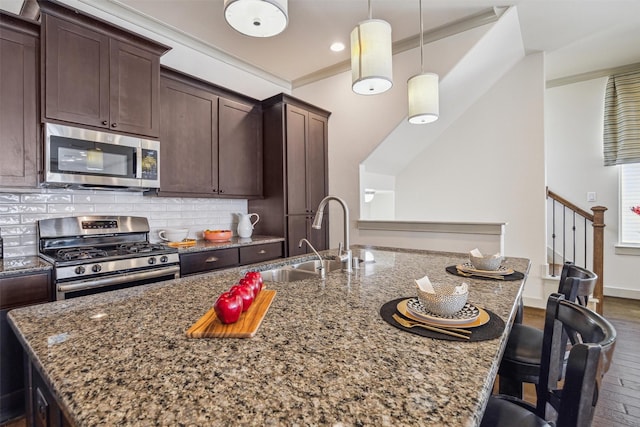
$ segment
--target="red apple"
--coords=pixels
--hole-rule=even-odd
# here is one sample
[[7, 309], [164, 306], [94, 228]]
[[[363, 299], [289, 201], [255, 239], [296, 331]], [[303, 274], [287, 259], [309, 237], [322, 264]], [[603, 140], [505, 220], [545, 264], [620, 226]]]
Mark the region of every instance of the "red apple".
[[237, 322], [243, 310], [243, 298], [239, 295], [233, 294], [230, 292], [223, 292], [218, 298], [214, 304], [214, 309], [218, 318], [224, 323], [227, 324]]
[[260, 291], [260, 285], [257, 280], [251, 278], [247, 278], [245, 275], [245, 277], [240, 279], [239, 282], [240, 285], [245, 285], [251, 287], [253, 294], [255, 299]]
[[263, 279], [261, 273], [257, 271], [250, 271], [245, 274], [245, 278], [253, 278], [257, 280], [259, 284], [259, 292], [263, 287]]
[[239, 284], [232, 287], [229, 291], [233, 295], [239, 295], [242, 299], [242, 311], [244, 312], [248, 310], [254, 299], [253, 291], [250, 285], [241, 285]]

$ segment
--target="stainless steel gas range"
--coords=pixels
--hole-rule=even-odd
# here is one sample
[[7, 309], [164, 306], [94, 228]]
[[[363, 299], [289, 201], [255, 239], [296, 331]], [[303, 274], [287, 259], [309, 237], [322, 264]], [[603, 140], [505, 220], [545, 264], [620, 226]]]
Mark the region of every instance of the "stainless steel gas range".
[[160, 244], [149, 243], [149, 225], [146, 218], [129, 216], [79, 216], [77, 217], [55, 218], [38, 221], [39, 255], [54, 265], [54, 281], [57, 300], [150, 283], [180, 277], [179, 257], [177, 249]]

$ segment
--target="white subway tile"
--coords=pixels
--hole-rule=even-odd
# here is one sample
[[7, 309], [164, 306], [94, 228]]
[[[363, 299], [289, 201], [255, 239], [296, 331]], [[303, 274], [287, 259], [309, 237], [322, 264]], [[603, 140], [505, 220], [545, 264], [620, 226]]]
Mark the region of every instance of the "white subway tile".
[[0, 191], [0, 203], [17, 203], [20, 201], [20, 197], [18, 194], [6, 193], [1, 193]]

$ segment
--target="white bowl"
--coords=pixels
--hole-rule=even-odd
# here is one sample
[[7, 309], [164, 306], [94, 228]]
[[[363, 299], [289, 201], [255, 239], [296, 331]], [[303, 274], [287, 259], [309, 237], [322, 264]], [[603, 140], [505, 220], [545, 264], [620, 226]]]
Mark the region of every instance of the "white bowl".
[[498, 270], [503, 260], [503, 258], [499, 256], [497, 257], [494, 256], [480, 257], [469, 255], [469, 259], [474, 268], [478, 270], [491, 271]]
[[456, 286], [452, 284], [445, 284], [431, 283], [435, 293], [426, 292], [417, 287], [418, 293], [418, 298], [425, 308], [434, 314], [444, 316], [449, 316], [454, 314], [461, 310], [466, 304], [468, 297], [468, 289], [466, 292], [459, 294], [453, 294]]
[[179, 242], [183, 240], [187, 237], [189, 230], [188, 228], [166, 228], [168, 229], [161, 230], [157, 233], [162, 240], [170, 242]]

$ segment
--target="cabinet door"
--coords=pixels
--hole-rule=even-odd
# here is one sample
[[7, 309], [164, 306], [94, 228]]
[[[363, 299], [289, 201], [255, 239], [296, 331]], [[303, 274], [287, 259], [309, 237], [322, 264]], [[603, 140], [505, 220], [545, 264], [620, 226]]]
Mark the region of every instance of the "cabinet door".
[[217, 192], [218, 186], [217, 114], [218, 104], [218, 97], [210, 93], [173, 80], [162, 79], [161, 88], [161, 179], [160, 192], [213, 194]]
[[309, 208], [306, 197], [307, 190], [306, 177], [306, 159], [305, 148], [307, 135], [308, 117], [308, 112], [304, 110], [290, 105], [286, 105], [286, 132], [287, 178], [287, 210], [288, 214], [304, 214], [309, 213]]
[[111, 46], [110, 62], [110, 126], [112, 130], [126, 132], [154, 137], [159, 137], [159, 56], [130, 44], [111, 39]]
[[219, 162], [218, 166], [219, 194], [225, 196], [261, 197], [262, 193], [262, 138], [261, 111], [251, 106], [220, 98], [219, 103]]
[[201, 273], [212, 271], [217, 269], [233, 267], [239, 265], [239, 253], [238, 248], [228, 248], [201, 252], [182, 254], [180, 256], [181, 276], [187, 276], [192, 274]]
[[302, 248], [299, 248], [299, 241], [303, 238], [308, 238], [309, 219], [307, 215], [289, 215], [287, 218], [287, 248], [288, 250], [286, 256], [288, 257], [305, 254], [309, 251], [306, 244], [303, 244]]
[[315, 213], [320, 202], [327, 194], [327, 180], [326, 176], [327, 164], [327, 149], [326, 145], [328, 140], [327, 132], [328, 122], [327, 118], [309, 112], [308, 125], [308, 130], [306, 144], [306, 163], [307, 197], [307, 204], [310, 212]]
[[37, 99], [37, 54], [36, 37], [5, 28], [0, 28], [0, 142], [3, 151], [0, 157], [0, 186], [28, 186], [35, 187], [37, 183], [38, 134]]
[[45, 14], [43, 16], [45, 62], [43, 70], [45, 80], [44, 95], [44, 116], [48, 118], [100, 127], [107, 127], [109, 122], [109, 38], [105, 35], [91, 30], [79, 25]]

